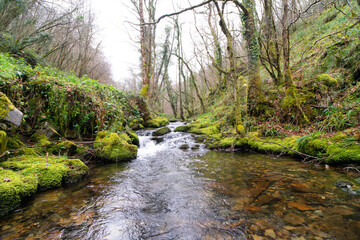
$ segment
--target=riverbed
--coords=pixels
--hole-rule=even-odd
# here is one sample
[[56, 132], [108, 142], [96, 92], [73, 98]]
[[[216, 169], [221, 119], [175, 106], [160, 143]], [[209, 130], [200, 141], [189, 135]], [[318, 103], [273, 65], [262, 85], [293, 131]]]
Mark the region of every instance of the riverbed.
[[[346, 174], [328, 169], [321, 165], [313, 165], [302, 163], [292, 158], [247, 152], [228, 152], [208, 151], [203, 145], [195, 143], [191, 135], [187, 133], [171, 132], [162, 137], [155, 138], [151, 136], [153, 130], [138, 131], [141, 144], [137, 158], [131, 162], [91, 166], [91, 178], [83, 182], [62, 188], [38, 194], [18, 208], [11, 214], [0, 219], [0, 239], [234, 239], [360, 239], [360, 198], [343, 191], [335, 186], [337, 180], [351, 180]], [[168, 125], [172, 130], [183, 123], [178, 122]], [[188, 144], [188, 149], [182, 150], [178, 148], [184, 144]]]

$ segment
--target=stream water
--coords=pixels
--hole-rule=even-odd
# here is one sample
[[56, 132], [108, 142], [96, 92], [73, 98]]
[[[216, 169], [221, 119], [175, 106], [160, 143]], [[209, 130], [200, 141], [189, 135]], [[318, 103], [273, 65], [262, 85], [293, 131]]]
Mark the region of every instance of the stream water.
[[[156, 139], [151, 136], [152, 130], [139, 131], [141, 144], [137, 159], [127, 163], [105, 165], [93, 167], [91, 177], [85, 182], [59, 189], [41, 193], [18, 208], [14, 213], [0, 219], [0, 239], [190, 239], [360, 239], [360, 198], [342, 191], [334, 185], [337, 180], [348, 180], [347, 176], [341, 173], [326, 169], [322, 166], [307, 165], [286, 157], [273, 157], [266, 155], [251, 153], [233, 153], [209, 151], [200, 145], [198, 149], [190, 150], [196, 145], [190, 134], [172, 132]], [[185, 143], [189, 144], [189, 150], [180, 150], [179, 147]], [[173, 123], [169, 125], [172, 130], [183, 123]]]

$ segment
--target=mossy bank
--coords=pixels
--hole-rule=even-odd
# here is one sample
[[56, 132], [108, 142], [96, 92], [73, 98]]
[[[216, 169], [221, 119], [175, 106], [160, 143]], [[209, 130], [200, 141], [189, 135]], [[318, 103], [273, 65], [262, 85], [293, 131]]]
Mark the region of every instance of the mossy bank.
[[[127, 161], [136, 158], [139, 140], [133, 129], [164, 126], [169, 123], [167, 119], [151, 115], [144, 100], [141, 96], [125, 93], [109, 85], [101, 84], [97, 81], [86, 77], [80, 78], [71, 73], [65, 73], [49, 66], [41, 66], [31, 67], [23, 60], [13, 58], [6, 54], [0, 53], [0, 162], [0, 215], [4, 215], [19, 205], [21, 201], [33, 195], [37, 192], [59, 187], [66, 183], [78, 181], [89, 175], [89, 169], [83, 162], [93, 161], [110, 162]], [[7, 121], [3, 117], [16, 108], [24, 114], [19, 127]]]

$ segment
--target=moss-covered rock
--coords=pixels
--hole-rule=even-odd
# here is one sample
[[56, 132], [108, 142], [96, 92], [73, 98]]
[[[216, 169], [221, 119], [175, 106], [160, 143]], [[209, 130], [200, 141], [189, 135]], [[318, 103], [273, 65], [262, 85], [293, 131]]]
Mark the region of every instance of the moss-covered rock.
[[102, 131], [98, 133], [95, 141], [94, 146], [97, 150], [96, 152], [96, 156], [101, 159], [114, 162], [130, 160], [136, 158], [137, 154], [137, 146], [128, 143], [124, 135], [120, 135], [116, 133]]
[[157, 128], [165, 126], [169, 124], [169, 120], [168, 119], [163, 117], [158, 116], [156, 117], [151, 119], [146, 122], [145, 125], [147, 127]]
[[179, 126], [174, 129], [174, 132], [189, 132], [189, 130], [190, 130], [192, 126], [190, 125], [182, 125], [184, 126]]
[[139, 139], [137, 135], [131, 128], [127, 127], [126, 128], [126, 132], [128, 136], [129, 136], [131, 140], [131, 144], [135, 145], [139, 147], [140, 145], [140, 143]]
[[154, 136], [162, 136], [170, 132], [171, 132], [170, 128], [166, 127], [161, 127], [163, 128], [158, 129], [151, 134]]
[[321, 74], [316, 77], [316, 81], [321, 83], [328, 87], [334, 87], [338, 85], [338, 80], [332, 77], [328, 74]]
[[74, 182], [86, 177], [89, 173], [89, 169], [83, 162], [78, 159], [71, 159], [56, 157], [44, 157], [23, 155], [19, 157], [12, 158], [4, 162], [0, 163], [0, 215], [5, 214], [15, 208], [19, 204], [21, 200], [34, 194], [38, 190], [45, 190], [58, 187], [67, 182]]

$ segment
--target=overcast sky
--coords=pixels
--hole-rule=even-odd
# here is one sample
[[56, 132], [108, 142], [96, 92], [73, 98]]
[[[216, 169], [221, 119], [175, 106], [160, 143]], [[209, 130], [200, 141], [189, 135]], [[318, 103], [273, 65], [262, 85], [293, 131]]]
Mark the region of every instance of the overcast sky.
[[[96, 15], [96, 22], [99, 28], [99, 37], [102, 42], [103, 51], [108, 60], [112, 65], [112, 71], [115, 82], [120, 80], [129, 77], [129, 69], [132, 68], [136, 70], [139, 65], [139, 53], [136, 44], [132, 41], [131, 37], [135, 37], [137, 33], [126, 21], [134, 22], [137, 19], [129, 8], [130, 2], [129, 0], [91, 0], [93, 10]], [[157, 16], [172, 12], [177, 8], [189, 6], [189, 2], [182, 0], [158, 0]], [[158, 27], [158, 34], [164, 27], [167, 21], [164, 21], [160, 24], [164, 25]], [[201, 0], [192, 0], [191, 3], [195, 4]], [[191, 22], [191, 18], [187, 20]]]

